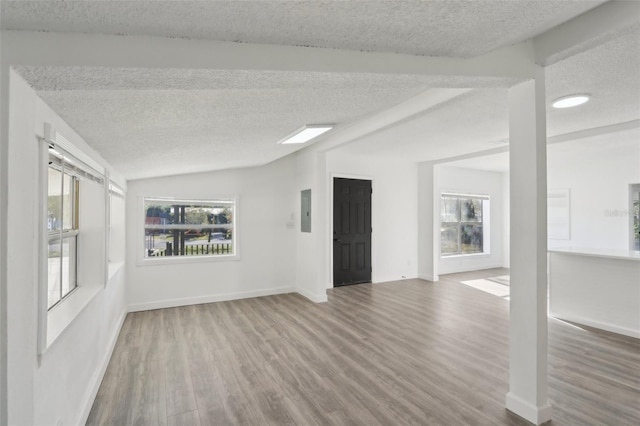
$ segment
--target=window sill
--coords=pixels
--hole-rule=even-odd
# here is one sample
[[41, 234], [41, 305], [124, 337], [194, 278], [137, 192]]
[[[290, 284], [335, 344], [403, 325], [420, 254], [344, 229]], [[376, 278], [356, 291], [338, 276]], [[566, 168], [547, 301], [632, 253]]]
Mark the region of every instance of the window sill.
[[119, 261], [121, 262], [109, 262], [108, 267], [108, 279], [111, 280], [120, 270], [123, 267], [125, 263], [124, 261]]
[[465, 254], [447, 255], [443, 255], [442, 254], [441, 259], [462, 258], [474, 257], [489, 256], [492, 254], [488, 252], [484, 252], [482, 253], [473, 253]]
[[204, 263], [213, 262], [236, 261], [240, 260], [240, 255], [219, 255], [217, 256], [180, 256], [160, 257], [153, 259], [146, 258], [138, 261], [136, 266], [174, 265], [175, 264]]
[[48, 312], [47, 317], [47, 349], [49, 349], [54, 343], [68, 328], [78, 316], [91, 302], [103, 287], [99, 285], [92, 285], [90, 286], [80, 286], [64, 300]]

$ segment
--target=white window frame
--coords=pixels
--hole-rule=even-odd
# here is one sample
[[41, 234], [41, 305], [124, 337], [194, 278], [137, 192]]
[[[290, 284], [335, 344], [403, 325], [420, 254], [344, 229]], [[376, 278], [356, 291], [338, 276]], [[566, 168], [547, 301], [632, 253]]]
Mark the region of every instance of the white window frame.
[[[228, 261], [235, 261], [240, 259], [240, 249], [238, 228], [239, 218], [239, 196], [226, 196], [196, 197], [192, 198], [142, 195], [138, 197], [139, 212], [138, 217], [139, 226], [138, 233], [138, 266], [165, 265], [171, 264]], [[213, 227], [231, 229], [233, 253], [223, 254], [197, 255], [188, 255], [148, 257], [143, 255], [146, 248], [146, 229], [152, 228], [173, 229], [207, 229]], [[232, 224], [200, 225], [187, 224], [165, 225], [145, 225], [146, 212], [145, 203], [150, 200], [171, 204], [216, 205], [223, 203], [233, 206], [233, 219]]]
[[[489, 249], [490, 213], [489, 215], [490, 198], [488, 195], [480, 194], [466, 194], [451, 192], [444, 192], [440, 194], [440, 205], [442, 205], [443, 198], [456, 198], [460, 204], [460, 199], [473, 199], [482, 201], [482, 220], [479, 222], [466, 222], [461, 219], [461, 205], [458, 209], [458, 218], [457, 222], [448, 222], [442, 221], [441, 208], [439, 212], [441, 229], [444, 224], [450, 224], [457, 223], [458, 231], [458, 252], [454, 253], [444, 253], [440, 249], [440, 258], [447, 258], [485, 255], [490, 253]], [[461, 235], [461, 229], [463, 224], [482, 224], [483, 243], [482, 252], [466, 253], [462, 252]], [[442, 230], [439, 237], [442, 240]], [[438, 244], [441, 248], [442, 243]], [[488, 205], [484, 202], [487, 201]]]
[[[67, 170], [64, 158], [59, 161], [50, 162], [48, 169], [53, 169], [59, 171], [62, 177], [61, 182], [61, 197], [64, 197], [64, 175], [70, 176], [72, 185], [71, 197], [72, 223], [71, 228], [67, 229], [64, 228], [64, 220], [59, 230], [48, 230], [47, 237], [47, 242], [48, 246], [53, 240], [59, 240], [61, 252], [60, 253], [60, 261], [62, 264], [63, 249], [65, 240], [69, 240], [73, 239], [74, 243], [73, 250], [69, 256], [69, 262], [73, 267], [73, 273], [69, 272], [72, 278], [70, 285], [70, 290], [63, 294], [63, 268], [61, 264], [60, 269], [60, 296], [53, 305], [49, 306], [47, 297], [47, 306], [49, 311], [55, 307], [78, 288], [78, 236], [80, 232], [79, 225], [78, 211], [79, 197], [79, 183], [78, 178]], [[63, 219], [65, 214], [64, 202], [61, 202], [61, 215]], [[51, 283], [47, 280], [48, 294], [51, 291], [49, 287]], [[50, 160], [55, 160], [54, 156], [50, 155]]]
[[[40, 205], [39, 210], [39, 250], [38, 273], [38, 321], [37, 352], [39, 365], [46, 352], [69, 327], [69, 326], [91, 302], [104, 287], [104, 282], [97, 281], [85, 284], [78, 279], [76, 288], [50, 309], [48, 309], [48, 252], [49, 232], [47, 223], [48, 219], [48, 177], [51, 154], [64, 161], [70, 173], [81, 179], [87, 179], [92, 180], [101, 185], [105, 185], [105, 168], [79, 149], [56, 131], [49, 123], [45, 123], [43, 136], [38, 136]], [[81, 264], [80, 252], [77, 248], [76, 271]], [[78, 216], [79, 228], [75, 238], [81, 233], [81, 220]], [[106, 270], [106, 257], [103, 262]]]

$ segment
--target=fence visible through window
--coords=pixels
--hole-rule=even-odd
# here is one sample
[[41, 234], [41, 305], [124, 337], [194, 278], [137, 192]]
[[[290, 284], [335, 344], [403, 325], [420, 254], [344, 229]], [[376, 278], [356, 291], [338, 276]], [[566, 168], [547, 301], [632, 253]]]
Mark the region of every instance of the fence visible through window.
[[179, 200], [156, 198], [145, 198], [144, 202], [145, 220], [145, 258], [185, 256], [218, 256], [235, 254], [234, 231], [235, 202], [228, 200]]

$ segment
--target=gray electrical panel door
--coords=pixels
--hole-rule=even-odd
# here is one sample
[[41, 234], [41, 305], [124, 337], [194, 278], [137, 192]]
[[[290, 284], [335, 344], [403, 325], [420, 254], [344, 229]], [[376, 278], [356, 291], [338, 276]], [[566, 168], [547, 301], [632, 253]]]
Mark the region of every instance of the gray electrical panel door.
[[301, 191], [301, 232], [311, 232], [311, 189]]

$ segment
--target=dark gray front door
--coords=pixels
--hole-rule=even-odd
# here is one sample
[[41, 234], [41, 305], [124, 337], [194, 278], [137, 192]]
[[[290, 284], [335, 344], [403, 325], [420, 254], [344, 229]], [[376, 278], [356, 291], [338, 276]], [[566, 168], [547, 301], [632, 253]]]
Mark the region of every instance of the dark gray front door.
[[371, 282], [371, 198], [372, 190], [371, 181], [341, 178], [334, 178], [333, 237], [333, 278], [334, 286]]

